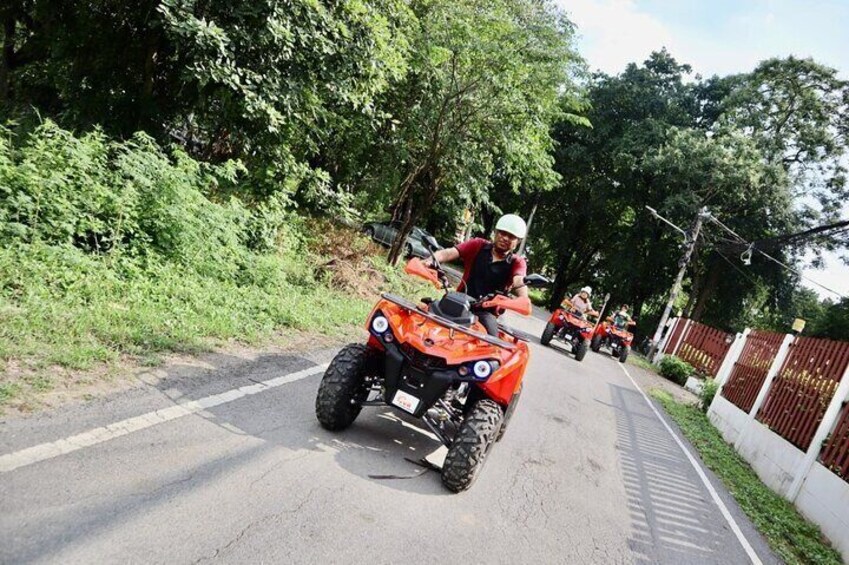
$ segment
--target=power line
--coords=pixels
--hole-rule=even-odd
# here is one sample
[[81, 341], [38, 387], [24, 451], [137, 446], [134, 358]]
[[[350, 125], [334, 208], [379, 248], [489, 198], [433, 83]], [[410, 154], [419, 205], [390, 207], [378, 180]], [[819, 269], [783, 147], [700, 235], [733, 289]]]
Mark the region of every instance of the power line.
[[748, 250], [756, 251], [765, 257], [793, 273], [813, 284], [822, 288], [827, 291], [832, 293], [841, 298], [847, 298], [843, 294], [828, 287], [806, 276], [796, 269], [787, 265], [781, 261], [761, 250], [756, 247], [754, 242], [748, 242], [710, 213], [709, 219], [724, 229], [740, 241], [737, 242], [748, 245]]
[[760, 282], [738, 266], [730, 259], [718, 250], [714, 249], [719, 256], [723, 258], [726, 262], [752, 283], [756, 285]]

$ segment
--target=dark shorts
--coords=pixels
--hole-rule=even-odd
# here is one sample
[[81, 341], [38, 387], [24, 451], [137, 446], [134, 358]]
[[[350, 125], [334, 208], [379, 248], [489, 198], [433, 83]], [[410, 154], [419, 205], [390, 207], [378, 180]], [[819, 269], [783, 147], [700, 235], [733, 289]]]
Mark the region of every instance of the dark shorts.
[[474, 311], [480, 322], [486, 329], [488, 334], [497, 338], [499, 334], [498, 325], [498, 318], [493, 312], [485, 310]]

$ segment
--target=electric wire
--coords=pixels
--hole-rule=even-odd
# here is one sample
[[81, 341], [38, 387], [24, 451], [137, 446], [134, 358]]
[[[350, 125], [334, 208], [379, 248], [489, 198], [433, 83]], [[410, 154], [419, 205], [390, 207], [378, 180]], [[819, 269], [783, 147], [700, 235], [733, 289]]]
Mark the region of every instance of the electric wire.
[[750, 249], [756, 251], [763, 256], [811, 283], [841, 298], [847, 298], [843, 294], [820, 283], [803, 274], [798, 270], [788, 265], [754, 246], [754, 243], [747, 241], [711, 214], [710, 213], [709, 219], [724, 229], [739, 240], [738, 242], [748, 245]]

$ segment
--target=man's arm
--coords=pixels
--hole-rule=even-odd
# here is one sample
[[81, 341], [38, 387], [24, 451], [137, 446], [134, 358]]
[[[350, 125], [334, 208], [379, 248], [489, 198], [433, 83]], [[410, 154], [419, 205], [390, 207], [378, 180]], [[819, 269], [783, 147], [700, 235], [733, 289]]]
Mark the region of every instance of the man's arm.
[[[456, 247], [449, 247], [451, 248], [442, 249], [435, 252], [434, 253], [435, 258], [441, 263], [455, 261], [460, 257], [460, 254]], [[433, 261], [427, 260], [428, 264]]]
[[528, 297], [528, 288], [524, 281], [524, 276], [520, 275], [513, 276], [513, 282], [512, 286], [513, 290], [517, 296], [522, 297]]

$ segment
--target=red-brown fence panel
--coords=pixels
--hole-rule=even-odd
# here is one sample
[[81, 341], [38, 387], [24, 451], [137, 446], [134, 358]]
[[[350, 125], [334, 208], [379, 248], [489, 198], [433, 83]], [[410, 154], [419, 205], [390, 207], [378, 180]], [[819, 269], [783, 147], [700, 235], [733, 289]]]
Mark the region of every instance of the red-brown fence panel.
[[763, 423], [801, 450], [806, 452], [849, 362], [849, 343], [823, 339], [803, 337], [797, 339], [791, 346], [789, 354], [772, 385], [765, 402], [757, 417]]
[[690, 328], [676, 356], [690, 363], [696, 370], [705, 375], [716, 376], [720, 366], [733, 340], [732, 334], [705, 325], [698, 322], [691, 322]]
[[675, 325], [672, 330], [672, 333], [666, 344], [664, 351], [665, 354], [671, 354], [675, 349], [682, 336], [687, 320], [686, 318], [678, 318], [675, 323]]
[[822, 450], [820, 456], [820, 460], [823, 465], [831, 470], [848, 482], [849, 482], [849, 403], [845, 403], [841, 411], [837, 424]]
[[754, 330], [747, 337], [743, 350], [721, 392], [722, 396], [742, 410], [747, 413], [751, 410], [784, 338], [784, 334]]

